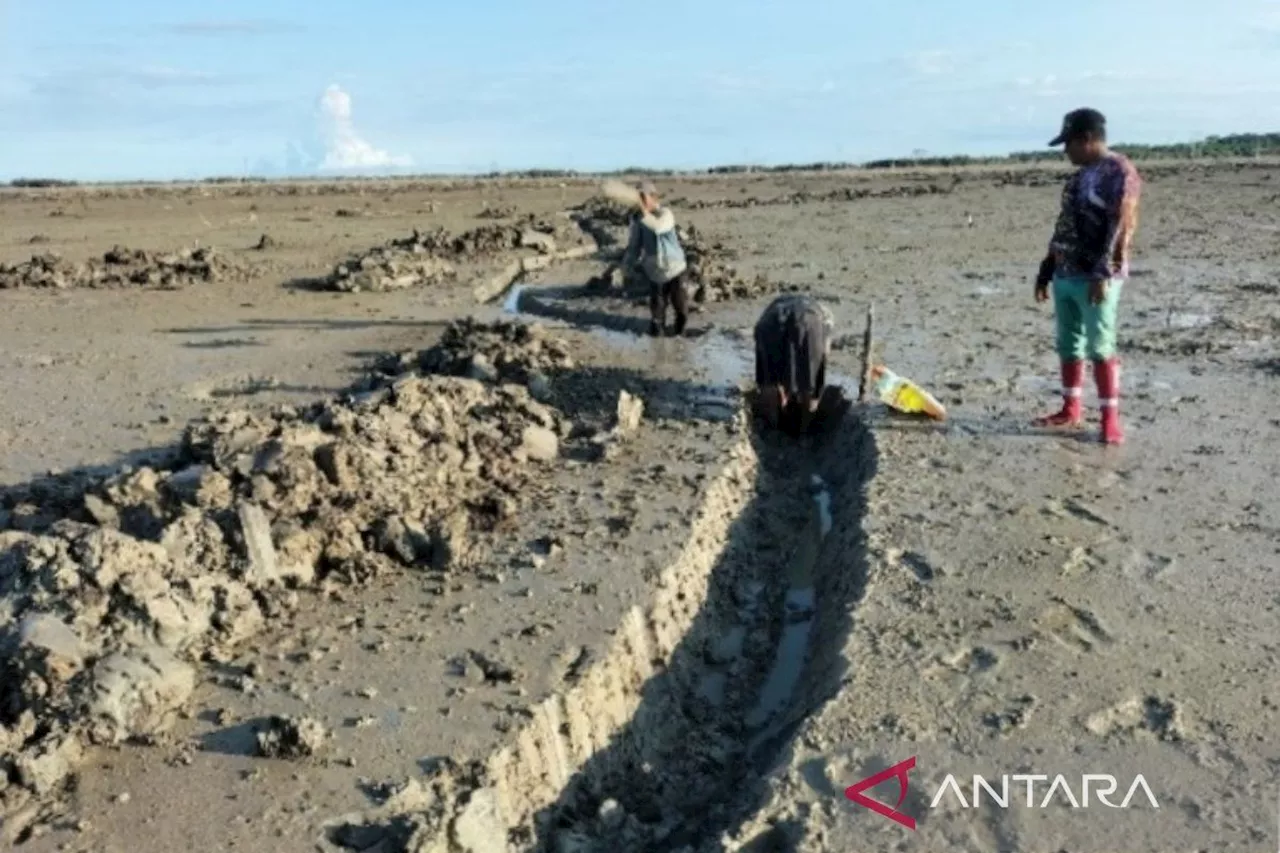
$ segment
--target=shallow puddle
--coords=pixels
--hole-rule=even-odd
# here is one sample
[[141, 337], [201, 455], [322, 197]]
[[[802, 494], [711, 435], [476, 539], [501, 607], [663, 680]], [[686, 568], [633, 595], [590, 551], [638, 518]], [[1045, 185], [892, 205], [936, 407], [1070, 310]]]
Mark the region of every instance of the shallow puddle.
[[789, 566], [790, 585], [784, 601], [783, 632], [777, 647], [774, 663], [759, 693], [756, 706], [747, 717], [747, 726], [758, 731], [752, 739], [751, 750], [769, 741], [777, 734], [777, 726], [764, 727], [782, 710], [791, 704], [809, 650], [815, 610], [815, 592], [813, 584], [813, 572], [822, 541], [832, 528], [831, 496], [826, 484], [819, 475], [813, 475], [811, 485], [813, 509], [808, 531]]
[[1171, 312], [1166, 319], [1166, 327], [1177, 329], [1192, 329], [1205, 327], [1213, 323], [1213, 317], [1208, 314], [1181, 312]]
[[[713, 330], [683, 338], [659, 338], [599, 325], [591, 325], [588, 333], [617, 351], [653, 357], [655, 365], [682, 363], [689, 365], [711, 385], [737, 387], [750, 376], [751, 354], [739, 340], [718, 330]], [[541, 300], [570, 310], [568, 301], [550, 295], [567, 291], [565, 287], [517, 285], [511, 288], [503, 304], [503, 310], [508, 313], [536, 318], [539, 314], [521, 309], [523, 296], [537, 292]], [[724, 405], [724, 399], [711, 394], [702, 402], [718, 407]]]

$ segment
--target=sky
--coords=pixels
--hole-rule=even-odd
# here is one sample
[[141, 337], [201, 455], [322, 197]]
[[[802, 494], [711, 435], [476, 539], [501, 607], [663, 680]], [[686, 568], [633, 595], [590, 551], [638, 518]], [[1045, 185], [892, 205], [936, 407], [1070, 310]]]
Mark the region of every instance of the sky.
[[1280, 0], [1084, 0], [1044, 3], [1022, 0], [903, 0], [863, 4], [848, 0], [691, 0], [676, 2], [529, 0], [362, 0], [356, 3], [327, 0], [128, 0], [0, 0], [0, 180], [43, 176], [82, 180], [187, 179], [211, 176], [460, 172], [537, 168], [607, 169], [866, 160], [915, 154], [994, 154], [1045, 147], [1067, 110], [1088, 104], [1107, 113], [1112, 140], [1127, 142], [1187, 141], [1215, 134], [1280, 130]]

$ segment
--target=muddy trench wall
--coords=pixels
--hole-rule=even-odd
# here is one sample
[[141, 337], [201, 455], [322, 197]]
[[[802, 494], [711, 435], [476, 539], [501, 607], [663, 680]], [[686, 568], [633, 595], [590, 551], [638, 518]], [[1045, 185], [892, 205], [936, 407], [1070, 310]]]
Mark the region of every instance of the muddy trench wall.
[[[664, 570], [650, 604], [627, 613], [607, 654], [566, 691], [538, 704], [528, 724], [502, 749], [468, 768], [445, 770], [416, 814], [365, 815], [365, 827], [380, 826], [396, 849], [416, 851], [591, 851], [655, 849], [693, 850], [750, 820], [762, 771], [778, 759], [801, 722], [840, 689], [846, 666], [840, 652], [865, 581], [863, 522], [865, 486], [876, 470], [874, 438], [862, 422], [852, 417], [814, 448], [754, 436], [742, 415], [740, 437], [707, 492], [689, 540], [678, 559]], [[762, 712], [762, 693], [780, 672], [787, 691]], [[800, 650], [783, 648], [784, 636], [798, 624], [807, 628]], [[811, 603], [806, 612], [791, 612], [797, 591]]]

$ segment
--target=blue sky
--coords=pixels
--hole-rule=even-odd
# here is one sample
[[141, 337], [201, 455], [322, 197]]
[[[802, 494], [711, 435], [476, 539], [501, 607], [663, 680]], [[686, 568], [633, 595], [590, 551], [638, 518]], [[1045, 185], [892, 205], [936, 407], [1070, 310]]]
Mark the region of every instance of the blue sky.
[[1076, 4], [1022, 0], [919, 0], [866, 4], [845, 0], [693, 0], [681, 11], [679, 3], [472, 0], [468, 2], [169, 0], [0, 0], [0, 178], [47, 176], [94, 180], [191, 178], [210, 175], [450, 171], [551, 167], [599, 169], [629, 166], [694, 167], [731, 162], [769, 163], [868, 159], [913, 153], [996, 153], [1044, 146], [1066, 110], [1087, 103], [1108, 112], [1114, 139], [1137, 142], [1193, 139], [1216, 133], [1280, 130], [1280, 0], [1080, 0]]

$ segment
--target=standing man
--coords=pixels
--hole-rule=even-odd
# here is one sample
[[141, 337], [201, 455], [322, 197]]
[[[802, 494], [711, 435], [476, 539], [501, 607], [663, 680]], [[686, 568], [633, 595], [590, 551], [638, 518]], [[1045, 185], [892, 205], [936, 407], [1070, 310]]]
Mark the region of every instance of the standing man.
[[1092, 362], [1101, 411], [1101, 441], [1117, 445], [1125, 439], [1119, 416], [1119, 362], [1116, 352], [1116, 319], [1122, 287], [1128, 276], [1131, 244], [1137, 226], [1141, 179], [1129, 159], [1107, 148], [1106, 119], [1098, 110], [1083, 108], [1066, 114], [1060, 134], [1048, 144], [1063, 145], [1068, 160], [1079, 169], [1068, 181], [1061, 196], [1061, 208], [1049, 247], [1034, 284], [1037, 303], [1049, 300], [1051, 285], [1057, 325], [1057, 347], [1060, 358], [1064, 403], [1060, 412], [1036, 420], [1038, 426], [1079, 426], [1082, 422], [1082, 400], [1085, 357]]
[[639, 262], [640, 269], [649, 283], [650, 291], [649, 301], [651, 317], [650, 334], [656, 337], [666, 332], [666, 316], [668, 303], [674, 308], [675, 318], [674, 332], [678, 336], [683, 334], [688, 321], [688, 300], [684, 277], [687, 267], [686, 257], [678, 237], [673, 213], [659, 202], [657, 190], [653, 183], [645, 181], [637, 185], [641, 210], [632, 216], [628, 244], [622, 262], [623, 270], [629, 270]]
[[826, 385], [826, 364], [831, 350], [833, 319], [825, 305], [810, 297], [798, 294], [787, 294], [778, 297], [767, 306], [754, 329], [758, 413], [769, 428], [775, 429], [780, 427], [791, 433], [807, 433], [820, 410], [824, 415], [835, 415], [843, 402], [839, 387]]

